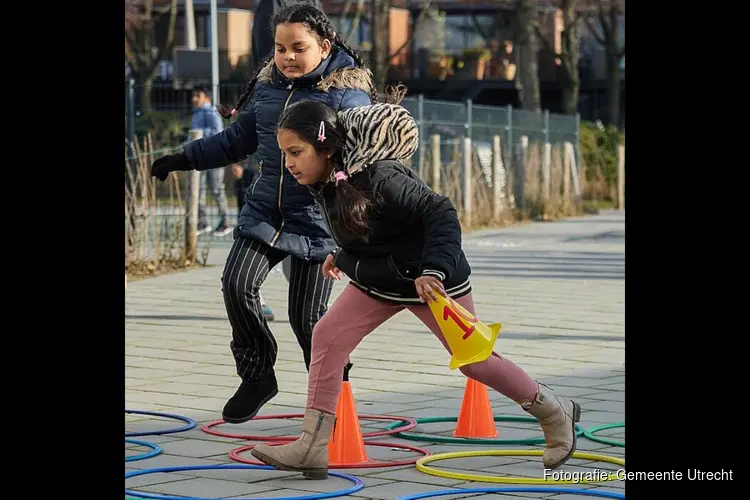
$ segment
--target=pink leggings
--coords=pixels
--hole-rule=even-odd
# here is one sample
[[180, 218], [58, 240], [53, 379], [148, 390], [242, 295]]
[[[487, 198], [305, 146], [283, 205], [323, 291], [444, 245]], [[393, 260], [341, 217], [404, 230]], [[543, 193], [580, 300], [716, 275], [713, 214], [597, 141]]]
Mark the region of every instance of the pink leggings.
[[[330, 309], [315, 325], [312, 340], [312, 359], [309, 370], [307, 407], [334, 415], [342, 380], [341, 375], [351, 353], [367, 335], [398, 312], [408, 309], [428, 327], [450, 353], [449, 348], [427, 304], [403, 306], [386, 302], [370, 297], [351, 285], [347, 285]], [[520, 368], [511, 361], [494, 353], [486, 361], [465, 366], [459, 369], [464, 375], [482, 383], [520, 404], [534, 400], [537, 392], [537, 384]], [[472, 295], [467, 295], [455, 301], [471, 313], [475, 313]]]

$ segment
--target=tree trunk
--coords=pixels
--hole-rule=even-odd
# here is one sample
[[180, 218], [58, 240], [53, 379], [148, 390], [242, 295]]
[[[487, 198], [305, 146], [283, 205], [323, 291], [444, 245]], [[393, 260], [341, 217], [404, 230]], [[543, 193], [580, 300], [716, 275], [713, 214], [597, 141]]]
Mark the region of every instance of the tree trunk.
[[607, 50], [606, 62], [607, 66], [607, 94], [608, 98], [607, 111], [607, 122], [615, 127], [619, 127], [620, 102], [621, 96], [621, 73], [619, 64], [620, 58], [618, 55]]
[[152, 89], [155, 76], [152, 72], [151, 74], [140, 75], [136, 75], [135, 79], [138, 90], [138, 100], [137, 109], [142, 114], [149, 113], [152, 109]]
[[606, 123], [619, 128], [620, 124], [621, 73], [620, 64], [625, 48], [620, 46], [619, 17], [623, 11], [620, 2], [611, 1], [607, 11], [604, 5], [599, 6], [598, 21], [602, 34], [598, 35], [598, 31], [588, 18], [584, 18], [589, 32], [593, 37], [605, 50], [607, 90], [607, 110], [605, 118]]
[[580, 48], [580, 31], [579, 20], [576, 10], [576, 0], [563, 0], [561, 8], [563, 19], [563, 30], [561, 34], [562, 48], [561, 60], [565, 76], [565, 83], [562, 95], [562, 108], [564, 113], [575, 115], [578, 111], [578, 105], [580, 86], [579, 68]]
[[617, 3], [615, 2], [610, 6], [609, 17], [608, 30], [605, 30], [606, 37], [605, 42], [607, 81], [607, 92], [608, 98], [607, 117], [609, 124], [619, 128], [621, 84], [620, 77], [621, 73], [620, 68], [620, 61], [622, 56], [620, 46], [618, 25], [620, 11]]
[[389, 44], [390, 22], [389, 24], [390, 4], [390, 0], [371, 0], [371, 23], [372, 43], [371, 60], [370, 64], [373, 75], [374, 85], [379, 93], [383, 93], [387, 80], [389, 63], [388, 58], [390, 49]]
[[533, 0], [519, 0], [516, 7], [517, 17], [517, 29], [518, 63], [519, 68], [518, 77], [520, 83], [519, 96], [522, 109], [532, 111], [541, 111], [540, 87], [538, 73], [538, 42], [534, 23], [536, 19], [536, 9]]
[[[130, 25], [130, 29], [125, 34], [125, 57], [130, 66], [134, 79], [139, 87], [139, 109], [143, 114], [152, 110], [151, 93], [156, 70], [160, 61], [171, 49], [173, 45], [177, 13], [177, 0], [171, 0], [168, 6], [161, 7], [159, 12], [153, 13], [153, 0], [145, 0], [143, 13], [136, 24]], [[155, 42], [156, 36], [155, 29], [158, 21], [164, 14], [169, 14], [167, 37], [157, 46]], [[134, 0], [130, 4], [135, 5]]]
[[563, 87], [562, 92], [562, 102], [561, 102], [563, 113], [569, 115], [575, 115], [578, 111], [578, 106], [580, 86], [580, 79], [576, 72], [575, 76], [568, 77], [566, 83]]

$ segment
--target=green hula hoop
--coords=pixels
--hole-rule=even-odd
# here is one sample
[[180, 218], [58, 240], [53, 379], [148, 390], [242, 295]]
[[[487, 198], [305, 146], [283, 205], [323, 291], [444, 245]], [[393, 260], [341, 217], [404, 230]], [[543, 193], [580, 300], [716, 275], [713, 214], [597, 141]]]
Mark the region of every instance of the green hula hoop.
[[[486, 445], [490, 444], [505, 445], [522, 445], [545, 444], [544, 437], [521, 439], [465, 438], [444, 436], [420, 433], [409, 431], [403, 431], [392, 436], [413, 441], [441, 443], [444, 444], [475, 444]], [[525, 416], [495, 415], [494, 422], [528, 422], [539, 423], [535, 417]], [[431, 417], [427, 418], [419, 418], [415, 419], [418, 425], [422, 424], [448, 422], [457, 422], [458, 417]], [[408, 421], [402, 421], [387, 425], [387, 430], [391, 430], [409, 423]], [[584, 430], [579, 424], [575, 424], [576, 436], [579, 437], [584, 434]]]
[[583, 434], [586, 438], [592, 441], [613, 446], [625, 447], [624, 441], [620, 441], [594, 435], [595, 433], [600, 432], [604, 430], [616, 428], [621, 428], [625, 427], [625, 423], [616, 423], [614, 424], [608, 424], [599, 426], [586, 430]]

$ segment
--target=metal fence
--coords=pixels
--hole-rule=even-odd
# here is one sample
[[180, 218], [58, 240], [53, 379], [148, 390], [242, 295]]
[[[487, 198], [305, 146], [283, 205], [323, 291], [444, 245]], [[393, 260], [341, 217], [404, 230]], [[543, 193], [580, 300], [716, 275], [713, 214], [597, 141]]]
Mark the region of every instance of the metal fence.
[[[513, 144], [522, 136], [527, 136], [529, 140], [553, 143], [570, 142], [577, 146], [580, 124], [580, 115], [564, 115], [545, 112], [532, 112], [506, 107], [480, 105], [470, 102], [441, 101], [425, 99], [420, 96], [406, 97], [402, 103], [409, 110], [420, 125], [423, 139], [437, 133], [446, 138], [469, 137], [476, 143], [491, 143], [493, 135], [501, 135], [508, 144]], [[151, 94], [151, 110], [162, 116], [161, 120], [171, 120], [185, 129], [189, 128], [192, 109], [190, 89], [175, 89], [170, 85], [154, 84]], [[131, 134], [144, 129], [148, 122], [142, 114], [139, 99], [143, 90], [129, 80], [126, 84], [125, 122]], [[220, 85], [220, 103], [234, 103], [245, 89], [245, 84], [230, 83]]]
[[[580, 115], [571, 116], [545, 112], [531, 112], [512, 108], [512, 106], [501, 107], [474, 104], [470, 101], [462, 102], [441, 101], [425, 99], [421, 95], [414, 97], [406, 97], [401, 104], [407, 108], [420, 126], [420, 145], [416, 159], [417, 165], [423, 164], [430, 137], [435, 134], [440, 135], [443, 155], [448, 153], [447, 148], [452, 147], [458, 139], [469, 137], [482, 163], [491, 153], [493, 137], [500, 136], [509, 153], [517, 149], [523, 136], [530, 142], [557, 144], [568, 142], [573, 144], [577, 154], [579, 141]], [[513, 162], [506, 159], [506, 166]]]
[[[426, 163], [432, 146], [433, 136], [439, 136], [441, 158], [455, 161], [443, 161], [442, 169], [465, 169], [466, 162], [458, 158], [465, 154], [465, 138], [471, 138], [472, 158], [468, 164], [484, 172], [488, 185], [492, 185], [493, 138], [499, 137], [503, 145], [501, 156], [504, 169], [519, 178], [510, 195], [524, 201], [524, 184], [529, 182], [523, 171], [527, 162], [527, 149], [531, 144], [537, 157], [547, 153], [539, 153], [546, 143], [555, 155], [566, 143], [571, 145], [575, 163], [580, 164], [579, 134], [580, 128], [580, 116], [563, 115], [546, 112], [532, 112], [506, 107], [479, 105], [470, 102], [454, 102], [425, 99], [420, 95], [405, 98], [402, 105], [408, 109], [419, 125], [421, 144], [411, 164], [429, 184], [430, 177]], [[155, 85], [151, 94], [151, 113], [141, 114], [139, 105], [140, 89], [126, 81], [126, 135], [141, 135], [147, 128], [156, 126], [171, 130], [157, 141], [156, 148], [161, 150], [177, 147], [184, 141], [190, 125], [191, 93], [190, 89], [175, 89], [170, 86]], [[234, 103], [245, 88], [245, 84], [222, 84], [220, 88], [220, 103]], [[456, 189], [451, 196], [457, 205], [462, 205], [465, 197], [469, 192], [463, 189]], [[226, 175], [227, 197], [233, 198], [231, 175]], [[522, 143], [524, 151], [520, 157]], [[454, 172], [458, 178], [462, 173]], [[186, 134], [181, 137], [179, 130]], [[518, 167], [522, 167], [520, 177]]]

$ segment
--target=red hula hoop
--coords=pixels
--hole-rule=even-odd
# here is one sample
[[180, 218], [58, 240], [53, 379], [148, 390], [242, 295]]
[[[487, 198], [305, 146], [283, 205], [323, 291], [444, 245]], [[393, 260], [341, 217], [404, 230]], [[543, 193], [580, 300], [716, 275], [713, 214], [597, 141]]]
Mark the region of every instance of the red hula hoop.
[[[417, 421], [414, 418], [385, 415], [359, 415], [358, 418], [368, 420], [386, 420], [402, 422], [409, 422], [403, 426], [379, 431], [367, 432], [362, 434], [363, 439], [393, 435], [414, 429], [417, 425]], [[222, 420], [217, 420], [204, 424], [200, 429], [207, 434], [234, 439], [241, 439], [253, 441], [277, 441], [284, 442], [296, 439], [299, 436], [269, 436], [253, 435], [233, 434], [213, 429], [214, 427], [226, 423]], [[256, 416], [250, 422], [257, 420], [288, 419], [297, 418], [303, 418], [305, 414], [277, 414], [271, 415]], [[401, 447], [405, 449], [411, 449], [408, 447]]]
[[[422, 455], [408, 459], [389, 461], [370, 460], [363, 462], [344, 464], [330, 464], [328, 469], [350, 469], [388, 467], [392, 467], [409, 465], [413, 465], [423, 456], [431, 455], [431, 451], [421, 448], [397, 443], [365, 441], [364, 446], [374, 446], [394, 448], [401, 450], [412, 451]], [[267, 465], [262, 462], [241, 457], [239, 455], [254, 448], [257, 444], [252, 444], [237, 448], [229, 452], [229, 457], [236, 462], [253, 465]], [[275, 446], [282, 445], [297, 439], [296, 437], [283, 442], [279, 440], [270, 445]]]

